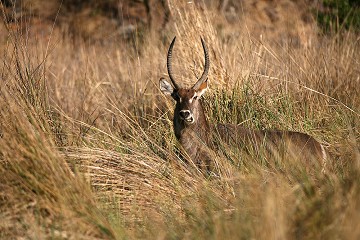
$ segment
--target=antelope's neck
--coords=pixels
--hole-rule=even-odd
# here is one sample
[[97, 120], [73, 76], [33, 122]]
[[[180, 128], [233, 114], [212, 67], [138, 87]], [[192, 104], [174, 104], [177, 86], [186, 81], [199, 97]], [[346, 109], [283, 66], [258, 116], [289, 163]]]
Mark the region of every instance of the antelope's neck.
[[186, 145], [191, 145], [191, 143], [200, 142], [207, 144], [208, 142], [209, 133], [210, 129], [202, 107], [203, 106], [199, 105], [199, 115], [197, 120], [192, 124], [185, 124], [181, 119], [180, 121], [179, 111], [175, 110], [174, 115], [173, 123], [174, 125], [174, 131], [177, 138], [180, 142], [181, 144]]

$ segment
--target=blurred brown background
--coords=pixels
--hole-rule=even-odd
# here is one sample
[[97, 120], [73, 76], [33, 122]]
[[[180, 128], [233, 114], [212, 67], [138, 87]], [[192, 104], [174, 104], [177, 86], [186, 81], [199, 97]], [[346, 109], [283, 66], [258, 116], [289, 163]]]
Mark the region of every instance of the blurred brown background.
[[[53, 24], [56, 31], [82, 37], [87, 40], [94, 41], [109, 41], [121, 39], [128, 39], [152, 31], [160, 33], [169, 28], [169, 24], [172, 20], [172, 12], [168, 1], [164, 0], [106, 0], [102, 1], [88, 0], [51, 0], [47, 1], [35, 0], [2, 0], [2, 16], [10, 27], [20, 26], [15, 22], [22, 22], [21, 26], [27, 26], [29, 34], [50, 34]], [[205, 0], [203, 1], [187, 1], [186, 4], [194, 4], [201, 7], [214, 10], [218, 13], [219, 19], [216, 29], [222, 33], [233, 34], [231, 30], [240, 25], [245, 25], [248, 31], [255, 37], [263, 35], [272, 35], [276, 41], [281, 42], [285, 39], [289, 39], [295, 44], [307, 45], [311, 43], [311, 38], [318, 33], [316, 21], [316, 13], [327, 11], [322, 1], [314, 0], [247, 0], [243, 1], [233, 0]], [[5, 27], [1, 26], [0, 32], [4, 31]]]

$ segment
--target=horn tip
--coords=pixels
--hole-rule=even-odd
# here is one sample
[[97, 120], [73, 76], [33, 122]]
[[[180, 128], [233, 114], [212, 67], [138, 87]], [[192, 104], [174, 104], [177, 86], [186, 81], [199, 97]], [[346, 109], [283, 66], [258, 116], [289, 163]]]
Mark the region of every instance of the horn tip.
[[201, 38], [201, 42], [204, 48], [206, 48], [206, 44], [203, 38], [204, 37], [199, 37]]

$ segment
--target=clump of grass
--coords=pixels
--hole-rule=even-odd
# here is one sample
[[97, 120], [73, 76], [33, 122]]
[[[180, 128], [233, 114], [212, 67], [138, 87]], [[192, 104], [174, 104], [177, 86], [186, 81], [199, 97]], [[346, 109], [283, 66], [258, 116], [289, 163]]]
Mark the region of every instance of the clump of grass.
[[26, 44], [19, 39], [14, 40], [5, 55], [2, 56], [3, 62], [2, 73], [5, 77], [4, 82], [0, 89], [0, 114], [1, 118], [0, 127], [0, 157], [1, 187], [0, 202], [1, 213], [0, 236], [4, 238], [87, 238], [91, 237], [104, 238], [112, 238], [114, 234], [106, 219], [102, 216], [97, 208], [88, 184], [81, 179], [74, 176], [67, 163], [55, 144], [52, 129], [52, 117], [48, 114], [49, 108], [45, 82], [45, 74], [41, 71], [44, 64], [40, 63], [34, 67], [35, 59], [25, 50]]

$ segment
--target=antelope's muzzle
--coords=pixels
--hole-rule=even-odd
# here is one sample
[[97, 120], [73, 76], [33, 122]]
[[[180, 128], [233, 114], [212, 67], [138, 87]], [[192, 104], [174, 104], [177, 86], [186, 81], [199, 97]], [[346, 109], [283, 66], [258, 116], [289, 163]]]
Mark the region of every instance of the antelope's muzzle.
[[185, 121], [187, 123], [193, 123], [194, 121], [194, 119], [190, 111], [188, 110], [181, 110], [179, 113], [181, 119]]

